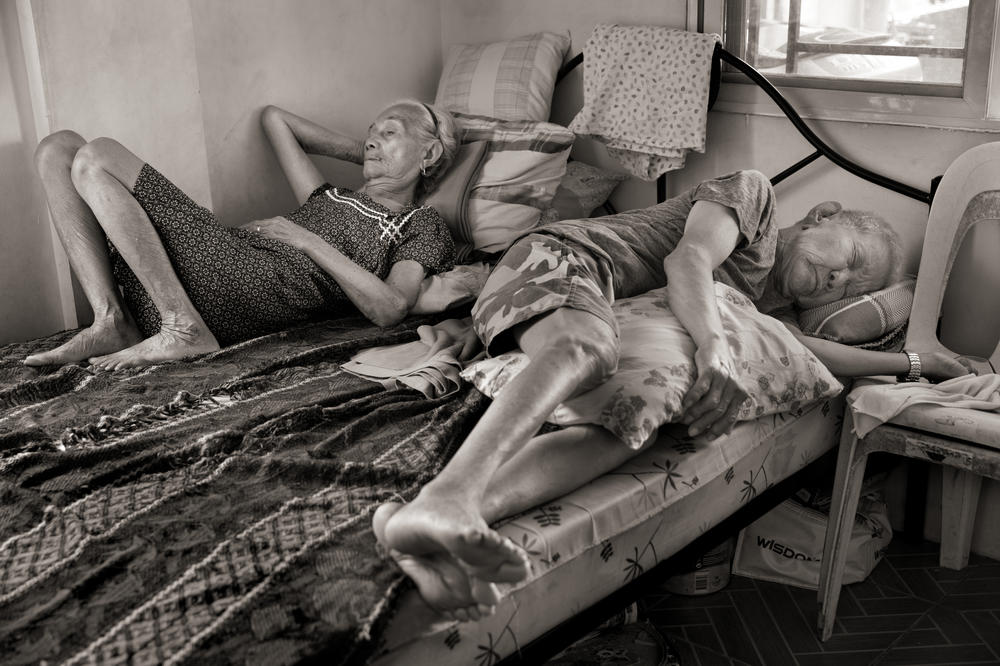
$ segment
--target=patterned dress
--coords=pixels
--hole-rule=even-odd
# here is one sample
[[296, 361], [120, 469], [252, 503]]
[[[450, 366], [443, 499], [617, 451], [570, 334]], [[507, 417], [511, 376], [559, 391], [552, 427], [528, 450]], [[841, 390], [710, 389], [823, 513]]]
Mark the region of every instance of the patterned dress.
[[[148, 164], [143, 166], [132, 192], [155, 226], [184, 289], [220, 344], [225, 345], [279, 330], [306, 320], [331, 317], [354, 308], [337, 282], [303, 253], [282, 242], [262, 237], [248, 230], [227, 227], [219, 223], [211, 211], [197, 204]], [[395, 213], [360, 192], [324, 185], [314, 191], [304, 205], [284, 217], [313, 232], [379, 278], [385, 279], [394, 263], [407, 259], [419, 262], [430, 275], [452, 268], [455, 248], [446, 226], [434, 208], [409, 206]], [[132, 270], [115, 249], [111, 247], [114, 274], [144, 336], [154, 335], [160, 328], [160, 315]]]

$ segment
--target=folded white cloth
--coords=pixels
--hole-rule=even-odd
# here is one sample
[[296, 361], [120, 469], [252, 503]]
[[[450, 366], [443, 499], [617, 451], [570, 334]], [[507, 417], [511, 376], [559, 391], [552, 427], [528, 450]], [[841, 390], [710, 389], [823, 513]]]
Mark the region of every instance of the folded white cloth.
[[712, 58], [719, 36], [651, 26], [597, 25], [584, 48], [584, 105], [568, 127], [577, 134], [592, 136], [607, 145], [609, 153], [630, 173], [645, 180], [655, 180], [660, 174], [683, 167], [687, 150], [704, 152]]
[[990, 373], [981, 375], [970, 374], [935, 384], [915, 383], [877, 384], [858, 387], [851, 392], [848, 398], [853, 418], [854, 430], [858, 437], [863, 437], [876, 427], [890, 420], [909, 407], [920, 404], [927, 404], [988, 411], [1000, 411], [1000, 375]]
[[476, 360], [483, 354], [482, 345], [472, 328], [470, 316], [463, 319], [450, 319], [431, 326], [420, 326], [417, 330], [419, 340], [407, 343], [371, 348], [361, 351], [341, 366], [344, 370], [358, 376], [381, 383], [385, 388], [390, 389], [406, 386], [418, 390], [428, 398], [443, 397], [457, 390], [462, 382], [459, 374], [464, 364]]

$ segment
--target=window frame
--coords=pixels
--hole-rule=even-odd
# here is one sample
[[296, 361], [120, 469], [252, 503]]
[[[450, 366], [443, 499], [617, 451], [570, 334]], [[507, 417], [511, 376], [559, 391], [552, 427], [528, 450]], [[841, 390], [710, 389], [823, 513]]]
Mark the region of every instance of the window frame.
[[[939, 128], [950, 128], [1000, 132], [1000, 41], [996, 25], [998, 17], [997, 0], [970, 0], [968, 50], [961, 96], [939, 96], [914, 93], [915, 84], [894, 84], [879, 92], [824, 88], [822, 79], [811, 79], [806, 86], [799, 85], [803, 77], [775, 77], [769, 79], [805, 118], [815, 119]], [[714, 111], [779, 117], [780, 112], [766, 94], [739, 72], [724, 72]], [[727, 2], [742, 2], [742, 0], [699, 0], [699, 26], [703, 32], [724, 34]]]

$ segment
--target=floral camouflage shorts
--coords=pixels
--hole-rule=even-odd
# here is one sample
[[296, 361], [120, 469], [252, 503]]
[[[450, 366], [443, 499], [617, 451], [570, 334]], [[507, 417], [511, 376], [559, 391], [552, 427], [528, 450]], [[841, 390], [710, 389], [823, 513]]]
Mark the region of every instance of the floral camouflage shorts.
[[606, 262], [594, 258], [581, 247], [553, 236], [541, 234], [530, 234], [520, 239], [508, 249], [491, 273], [472, 310], [473, 326], [491, 354], [506, 351], [490, 347], [499, 335], [526, 321], [561, 307], [567, 307], [591, 313], [606, 322], [618, 337], [618, 325], [611, 307], [614, 300], [612, 274]]

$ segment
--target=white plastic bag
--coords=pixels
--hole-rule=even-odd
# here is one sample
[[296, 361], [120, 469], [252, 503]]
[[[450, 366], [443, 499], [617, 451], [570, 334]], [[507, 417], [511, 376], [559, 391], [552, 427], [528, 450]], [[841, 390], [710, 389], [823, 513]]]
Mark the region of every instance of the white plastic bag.
[[[811, 589], [817, 589], [828, 516], [824, 512], [806, 507], [794, 500], [786, 500], [746, 528], [739, 534], [733, 565], [733, 574]], [[860, 582], [868, 576], [883, 556], [892, 536], [885, 503], [877, 493], [861, 496], [852, 531], [844, 574], [844, 584]]]

